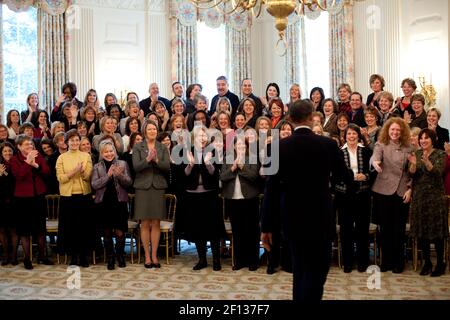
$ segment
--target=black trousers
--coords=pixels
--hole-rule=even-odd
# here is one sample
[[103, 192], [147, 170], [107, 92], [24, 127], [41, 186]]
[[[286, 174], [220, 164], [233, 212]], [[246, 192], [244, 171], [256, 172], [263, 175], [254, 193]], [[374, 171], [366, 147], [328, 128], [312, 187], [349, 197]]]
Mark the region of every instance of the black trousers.
[[331, 261], [331, 241], [326, 241], [322, 243], [298, 243], [298, 241], [290, 241], [290, 246], [292, 251], [293, 267], [293, 301], [303, 302], [320, 301], [322, 298], [325, 284], [329, 270]]
[[257, 266], [259, 262], [260, 234], [259, 221], [259, 198], [255, 198], [251, 199], [245, 199], [237, 200], [225, 199], [225, 207], [231, 222], [233, 237], [235, 264], [241, 266]]
[[342, 247], [343, 262], [344, 266], [351, 267], [353, 266], [354, 258], [354, 243], [356, 243], [356, 260], [358, 265], [367, 266], [369, 261], [369, 235], [370, 213], [370, 192], [364, 192], [362, 193], [336, 194], [336, 205], [338, 210], [338, 214]]
[[382, 265], [389, 268], [396, 267], [403, 268], [404, 264], [406, 222], [408, 216], [409, 204], [403, 204], [403, 198], [395, 194], [388, 196], [374, 193], [374, 199], [378, 212], [378, 216], [380, 227], [380, 242], [382, 253]]

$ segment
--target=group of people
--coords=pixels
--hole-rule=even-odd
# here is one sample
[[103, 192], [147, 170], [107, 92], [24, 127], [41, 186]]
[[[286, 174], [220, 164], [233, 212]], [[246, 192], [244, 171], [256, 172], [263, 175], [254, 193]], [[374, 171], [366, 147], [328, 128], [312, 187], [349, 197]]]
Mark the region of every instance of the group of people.
[[[405, 225], [410, 216], [412, 235], [421, 241], [425, 262], [421, 274], [441, 275], [445, 272], [444, 242], [448, 235], [446, 194], [450, 191], [449, 131], [439, 126], [440, 110], [435, 108], [425, 110], [425, 97], [415, 93], [417, 88], [413, 78], [402, 81], [403, 97], [395, 99], [391, 93], [384, 91], [385, 81], [381, 75], [371, 75], [369, 82], [373, 92], [363, 104], [363, 96], [346, 84], [341, 85], [337, 93], [339, 99], [326, 98], [322, 87], [313, 88], [305, 100], [298, 84], [292, 84], [287, 104], [282, 101], [277, 83], [268, 84], [264, 97], [254, 95], [251, 79], [242, 80], [242, 99], [229, 90], [227, 77], [217, 77], [217, 95], [210, 101], [201, 94], [201, 84], [190, 84], [185, 91], [181, 82], [172, 84], [173, 100], [160, 97], [157, 83], [150, 84], [148, 98], [141, 100], [134, 91], [127, 94], [125, 107], [120, 106], [114, 94], [108, 92], [102, 106], [94, 89], [88, 91], [83, 102], [77, 99], [77, 85], [67, 82], [50, 114], [39, 105], [38, 94], [28, 95], [26, 111], [9, 110], [5, 124], [0, 124], [0, 187], [2, 212], [0, 216], [0, 238], [5, 257], [1, 265], [17, 264], [17, 246], [20, 238], [25, 253], [24, 267], [33, 269], [29, 249], [30, 236], [37, 236], [39, 251], [38, 263], [53, 264], [46, 256], [45, 222], [46, 218], [45, 194], [59, 194], [61, 198], [57, 243], [57, 251], [71, 256], [70, 264], [89, 266], [88, 255], [101, 237], [107, 256], [107, 268], [125, 267], [124, 248], [129, 216], [128, 193], [135, 194], [132, 218], [139, 221], [146, 268], [159, 268], [158, 251], [160, 236], [160, 221], [166, 217], [165, 192], [177, 195], [176, 237], [195, 243], [199, 258], [195, 271], [207, 267], [207, 243], [210, 242], [214, 270], [221, 270], [220, 247], [225, 235], [224, 218], [229, 218], [232, 226], [235, 258], [233, 271], [246, 267], [253, 271], [259, 267], [260, 233], [264, 234], [268, 260], [267, 274], [275, 273], [279, 265], [290, 272], [296, 264], [295, 251], [322, 251], [320, 246], [292, 247], [290, 235], [297, 239], [331, 239], [336, 222], [340, 224], [344, 272], [351, 272], [355, 263], [359, 272], [365, 271], [369, 263], [369, 225], [371, 221], [379, 225], [382, 256], [381, 271], [402, 272], [404, 267]], [[283, 207], [271, 197], [286, 193], [292, 213], [307, 206], [306, 215], [293, 220], [286, 226], [283, 222]], [[322, 136], [320, 144], [295, 155], [296, 143]], [[270, 151], [279, 143], [280, 147], [278, 174], [265, 170], [278, 159]], [[336, 161], [315, 158], [316, 149], [322, 144]], [[309, 207], [297, 199], [293, 191], [306, 194], [317, 200]], [[311, 186], [330, 178], [312, 168], [334, 172], [324, 190]], [[436, 245], [437, 264], [433, 271], [430, 256], [430, 241]], [[325, 231], [307, 228], [320, 220], [330, 222]], [[315, 136], [290, 136], [311, 129]], [[293, 154], [284, 154], [283, 145], [291, 145]], [[292, 157], [296, 162], [284, 162], [283, 156]], [[261, 211], [259, 196], [265, 192]], [[306, 174], [297, 174], [305, 168], [311, 168]], [[334, 193], [334, 200], [322, 197]]]

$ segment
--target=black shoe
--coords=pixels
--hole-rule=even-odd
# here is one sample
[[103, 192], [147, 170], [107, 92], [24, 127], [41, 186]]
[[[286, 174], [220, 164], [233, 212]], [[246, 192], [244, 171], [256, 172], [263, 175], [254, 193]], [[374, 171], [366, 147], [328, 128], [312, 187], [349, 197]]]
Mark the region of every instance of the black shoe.
[[2, 260], [1, 266], [6, 266], [11, 262], [9, 261], [11, 260], [7, 259], [3, 261]]
[[151, 263], [152, 267], [155, 268], [161, 268], [161, 267], [160, 263]]
[[193, 268], [193, 270], [199, 270], [203, 269], [207, 267], [207, 262], [204, 260], [199, 260], [199, 261]]
[[446, 264], [447, 263], [438, 263], [436, 266], [435, 270], [431, 273], [431, 277], [438, 277], [445, 274]]
[[126, 266], [126, 264], [125, 259], [123, 255], [118, 255], [120, 256], [117, 256], [118, 267], [121, 268], [125, 268]]
[[69, 265], [76, 266], [78, 266], [78, 260], [77, 256], [72, 256], [71, 260], [70, 261]]
[[81, 256], [79, 260], [79, 266], [83, 267], [84, 268], [88, 268], [89, 266], [89, 264], [87, 258], [85, 256]]
[[19, 264], [18, 260], [17, 259], [13, 259], [11, 262], [11, 265], [16, 266]]
[[222, 269], [221, 266], [220, 262], [218, 263], [214, 263], [213, 261], [213, 271], [220, 271]]
[[150, 264], [144, 263], [144, 267], [148, 269], [153, 268], [153, 263], [148, 263]]
[[266, 272], [267, 274], [271, 275], [275, 273], [276, 271], [274, 267], [272, 266], [268, 266]]
[[423, 267], [420, 273], [421, 276], [425, 276], [430, 274], [432, 271], [432, 266], [431, 262], [426, 262]]
[[30, 270], [34, 269], [33, 268], [33, 266], [30, 260], [27, 259], [23, 261], [25, 269]]
[[243, 268], [245, 266], [243, 266], [239, 264], [236, 264], [232, 266], [232, 270], [235, 271], [237, 271]]
[[388, 265], [383, 265], [383, 263], [380, 267], [380, 271], [382, 272], [386, 272], [393, 269], [392, 268], [392, 267]]
[[114, 256], [110, 257], [109, 256], [107, 266], [107, 270], [114, 270], [115, 268], [115, 260]]
[[54, 265], [54, 262], [48, 259], [48, 258], [44, 258], [42, 259], [38, 259], [38, 264], [50, 265]]
[[344, 266], [344, 273], [351, 273], [352, 271], [352, 267], [350, 266]]
[[358, 265], [357, 270], [359, 271], [357, 272], [363, 273], [361, 272], [366, 272], [366, 271], [368, 267], [368, 266], [364, 264], [365, 265]]
[[249, 267], [249, 271], [253, 271], [252, 272], [257, 270], [258, 268], [258, 266], [256, 265], [250, 265]]
[[396, 274], [401, 274], [403, 272], [404, 268], [404, 266], [396, 266], [394, 267], [392, 272]]

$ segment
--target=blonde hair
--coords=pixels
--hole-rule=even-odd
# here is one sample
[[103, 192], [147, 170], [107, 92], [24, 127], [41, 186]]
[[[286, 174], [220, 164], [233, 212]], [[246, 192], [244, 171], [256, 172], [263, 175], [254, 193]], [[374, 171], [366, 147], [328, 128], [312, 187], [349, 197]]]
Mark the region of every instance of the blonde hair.
[[394, 117], [389, 119], [388, 119], [382, 128], [380, 132], [379, 138], [378, 141], [379, 142], [386, 145], [389, 144], [390, 140], [389, 131], [390, 127], [394, 124], [398, 124], [400, 127], [401, 134], [400, 138], [400, 142], [401, 146], [409, 146], [410, 144], [410, 135], [411, 137], [409, 125], [406, 122], [406, 121], [399, 117]]
[[99, 161], [103, 160], [103, 158], [102, 154], [104, 150], [107, 146], [111, 146], [115, 154], [115, 159], [117, 159], [117, 152], [113, 142], [109, 140], [104, 140], [100, 142], [99, 147]]

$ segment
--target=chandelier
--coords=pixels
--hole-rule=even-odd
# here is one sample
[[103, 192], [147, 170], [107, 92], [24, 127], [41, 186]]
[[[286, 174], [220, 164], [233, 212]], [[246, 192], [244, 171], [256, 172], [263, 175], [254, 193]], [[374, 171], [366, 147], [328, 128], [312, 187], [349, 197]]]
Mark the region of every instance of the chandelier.
[[275, 26], [278, 31], [279, 37], [279, 42], [284, 41], [285, 33], [288, 23], [288, 17], [295, 12], [299, 15], [305, 15], [306, 11], [312, 12], [319, 11], [329, 11], [342, 6], [347, 0], [190, 0], [197, 8], [206, 9], [216, 8], [224, 14], [226, 15], [238, 12], [250, 11], [254, 17], [259, 17], [262, 11], [262, 8], [265, 7], [268, 13], [275, 18]]

